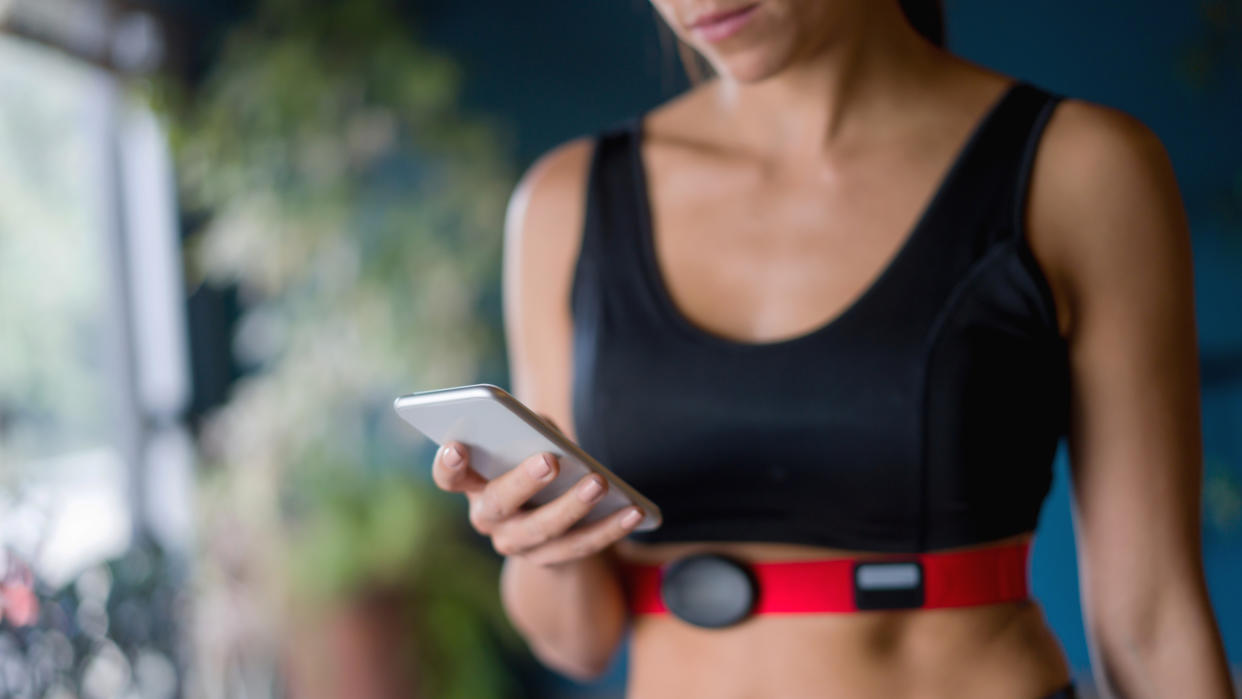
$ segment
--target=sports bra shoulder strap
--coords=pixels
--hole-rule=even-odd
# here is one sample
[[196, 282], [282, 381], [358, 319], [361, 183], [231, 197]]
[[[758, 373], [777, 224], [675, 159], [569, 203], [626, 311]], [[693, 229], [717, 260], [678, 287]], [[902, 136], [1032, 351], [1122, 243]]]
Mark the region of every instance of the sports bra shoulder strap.
[[609, 230], [630, 230], [637, 224], [638, 202], [634, 188], [635, 183], [634, 176], [636, 164], [633, 159], [637, 122], [637, 116], [613, 124], [596, 133], [594, 149], [589, 172], [587, 212], [587, 226], [592, 232], [607, 235]]
[[614, 123], [594, 133], [592, 154], [588, 170], [581, 246], [576, 266], [572, 302], [576, 312], [580, 304], [602, 302], [601, 293], [638, 274], [635, 237], [642, 209], [635, 188], [634, 140], [636, 135], [637, 116]]
[[1022, 233], [1027, 196], [1036, 153], [1045, 128], [1057, 105], [1063, 101], [1063, 96], [1023, 82], [1021, 86], [1025, 94], [1024, 118], [1025, 130], [1023, 134], [1021, 156], [1018, 158], [1010, 201], [1011, 221], [1011, 230], [1016, 234]]
[[1020, 207], [1024, 200], [1024, 192], [1039, 135], [1059, 97], [1034, 85], [1020, 81], [1010, 86], [977, 126], [942, 185], [944, 190], [928, 216], [936, 220], [934, 225], [960, 229], [969, 226], [979, 226], [981, 230], [1015, 233], [1014, 223], [1021, 220]]

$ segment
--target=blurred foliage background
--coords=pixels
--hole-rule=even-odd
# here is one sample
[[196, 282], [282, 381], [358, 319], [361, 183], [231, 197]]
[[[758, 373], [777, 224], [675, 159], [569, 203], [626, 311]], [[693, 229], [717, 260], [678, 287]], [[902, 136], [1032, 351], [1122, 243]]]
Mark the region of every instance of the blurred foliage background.
[[[409, 25], [391, 4], [370, 0], [318, 3], [312, 12], [301, 2], [269, 0], [230, 34], [209, 74], [191, 91], [166, 83], [154, 94], [169, 117], [184, 206], [204, 214], [187, 241], [189, 281], [237, 287], [243, 306], [233, 350], [252, 370], [202, 426], [204, 556], [197, 579], [213, 622], [236, 617], [237, 647], [207, 650], [218, 664], [266, 665], [275, 683], [289, 618], [298, 626], [339, 606], [374, 623], [405, 618], [412, 634], [407, 653], [392, 662], [416, 667], [412, 682], [427, 697], [482, 697], [511, 691], [499, 643], [512, 640], [496, 600], [497, 565], [464, 536], [463, 519], [445, 508], [415, 469], [431, 459], [395, 422], [390, 406], [396, 393], [470, 382], [500, 365], [503, 355], [496, 295], [503, 209], [515, 175], [494, 127], [458, 108], [459, 73], [453, 61], [411, 40]], [[297, 693], [332, 697], [347, 686], [319, 676], [329, 657], [295, 653], [294, 679], [311, 675]], [[239, 673], [204, 662], [198, 669], [208, 685]], [[256, 628], [256, 610], [268, 612], [271, 629]], [[236, 697], [238, 688], [221, 685], [210, 694]], [[266, 639], [269, 655], [253, 652]], [[378, 603], [373, 612], [350, 609]]]

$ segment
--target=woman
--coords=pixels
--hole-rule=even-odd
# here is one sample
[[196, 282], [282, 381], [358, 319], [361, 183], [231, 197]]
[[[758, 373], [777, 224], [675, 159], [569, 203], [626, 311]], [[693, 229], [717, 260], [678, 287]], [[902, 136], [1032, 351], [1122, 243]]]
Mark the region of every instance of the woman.
[[1232, 691], [1203, 579], [1199, 538], [1200, 433], [1188, 231], [1170, 165], [1157, 139], [1136, 120], [1107, 108], [1053, 95], [955, 58], [910, 25], [907, 17], [937, 18], [938, 5], [902, 8], [896, 0], [652, 0], [675, 34], [712, 64], [716, 77], [630, 122], [560, 146], [536, 162], [513, 193], [506, 231], [505, 313], [515, 393], [663, 508], [665, 526], [640, 536], [632, 508], [572, 530], [605, 486], [591, 479], [542, 508], [523, 506], [556, 473], [556, 459], [537, 454], [491, 483], [472, 472], [464, 445], [446, 444], [432, 466], [438, 485], [469, 498], [471, 523], [506, 557], [501, 592], [509, 615], [541, 660], [566, 674], [589, 679], [604, 670], [631, 624], [630, 697], [1066, 697], [1074, 693], [1063, 652], [1025, 588], [1026, 549], [1045, 493], [1056, 439], [1068, 435], [1073, 471], [1084, 605], [1100, 684], [1126, 697], [1225, 697]]

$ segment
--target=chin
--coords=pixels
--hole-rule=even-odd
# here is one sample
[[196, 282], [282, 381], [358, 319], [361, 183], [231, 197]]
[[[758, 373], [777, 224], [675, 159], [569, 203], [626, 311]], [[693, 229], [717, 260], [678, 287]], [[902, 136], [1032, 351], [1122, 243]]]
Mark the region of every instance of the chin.
[[[681, 41], [692, 48], [710, 64], [715, 73], [724, 78], [746, 83], [761, 81], [780, 72], [789, 65], [796, 55], [808, 53], [808, 43], [821, 41], [820, 28], [831, 25], [832, 15], [839, 3], [828, 0], [652, 0], [654, 6]], [[712, 15], [727, 15], [731, 12], [742, 11], [748, 7], [754, 9], [745, 22], [730, 29], [721, 27], [720, 22], [728, 22], [727, 18], [718, 19], [716, 30], [704, 31], [703, 22]]]

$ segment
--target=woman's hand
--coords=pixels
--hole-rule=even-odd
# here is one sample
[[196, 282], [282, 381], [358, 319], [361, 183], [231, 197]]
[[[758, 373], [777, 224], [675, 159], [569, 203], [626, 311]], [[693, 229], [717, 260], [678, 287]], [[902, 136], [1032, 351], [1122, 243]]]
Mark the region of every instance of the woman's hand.
[[643, 514], [636, 506], [625, 507], [598, 521], [571, 530], [604, 495], [608, 487], [605, 479], [595, 474], [586, 475], [572, 488], [546, 504], [531, 508], [523, 507], [530, 498], [555, 479], [559, 471], [558, 459], [550, 453], [535, 453], [509, 471], [489, 481], [470, 468], [468, 448], [458, 442], [447, 442], [437, 452], [432, 468], [434, 482], [444, 491], [464, 493], [469, 503], [469, 520], [474, 529], [491, 539], [494, 550], [507, 557], [519, 557], [546, 567], [556, 567], [600, 552], [630, 532], [642, 520]]

